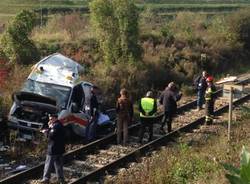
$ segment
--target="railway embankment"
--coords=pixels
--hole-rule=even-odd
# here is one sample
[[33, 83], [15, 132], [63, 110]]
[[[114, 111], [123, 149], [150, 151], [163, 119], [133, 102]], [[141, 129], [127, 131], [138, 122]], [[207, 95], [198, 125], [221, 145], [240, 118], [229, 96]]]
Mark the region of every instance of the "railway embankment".
[[141, 162], [137, 164], [133, 163], [126, 168], [121, 168], [116, 176], [106, 176], [105, 183], [109, 184], [114, 183], [131, 183], [135, 184], [144, 183], [188, 183], [201, 184], [216, 183], [227, 184], [228, 182], [225, 176], [226, 172], [221, 163], [228, 163], [238, 167], [240, 163], [240, 154], [243, 144], [249, 151], [250, 145], [249, 141], [250, 121], [250, 103], [246, 102], [241, 106], [237, 107], [234, 112], [234, 118], [232, 129], [230, 143], [227, 139], [227, 122], [228, 114], [226, 113], [219, 117], [212, 126], [202, 126], [198, 129], [196, 129], [189, 133], [186, 133], [174, 140], [167, 147], [161, 147], [161, 149], [146, 157], [141, 158]]

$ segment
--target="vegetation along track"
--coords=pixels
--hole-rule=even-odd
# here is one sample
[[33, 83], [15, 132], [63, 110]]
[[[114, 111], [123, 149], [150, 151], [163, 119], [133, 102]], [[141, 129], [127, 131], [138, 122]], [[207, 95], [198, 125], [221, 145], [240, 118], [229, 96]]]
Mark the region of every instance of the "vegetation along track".
[[[170, 141], [172, 137], [177, 136], [181, 132], [189, 131], [200, 125], [204, 122], [204, 112], [194, 113], [194, 108], [196, 105], [196, 100], [184, 105], [179, 108], [179, 116], [174, 121], [174, 131], [165, 135], [156, 135], [153, 141], [142, 146], [137, 143], [139, 141], [135, 135], [138, 133], [139, 123], [135, 124], [130, 127], [131, 133], [129, 146], [125, 147], [115, 145], [116, 135], [112, 134], [104, 138], [83, 146], [75, 150], [66, 153], [64, 157], [65, 161], [64, 170], [67, 183], [85, 183], [88, 181], [98, 179], [103, 174], [108, 171], [114, 170], [116, 168], [124, 166], [130, 162], [136, 161], [138, 157], [143, 155], [151, 150], [156, 148], [161, 145], [163, 145]], [[0, 183], [6, 184], [17, 183], [37, 183], [31, 178], [41, 177], [44, 165], [45, 164], [41, 164], [28, 170], [9, 177], [0, 181]], [[228, 105], [225, 105], [226, 101], [218, 99], [216, 105], [216, 113], [217, 115], [227, 110]], [[249, 94], [233, 103], [238, 104], [250, 99], [250, 95]], [[248, 79], [245, 79], [240, 82], [248, 82]], [[223, 90], [218, 90], [218, 96]], [[155, 125], [156, 131], [158, 125]]]

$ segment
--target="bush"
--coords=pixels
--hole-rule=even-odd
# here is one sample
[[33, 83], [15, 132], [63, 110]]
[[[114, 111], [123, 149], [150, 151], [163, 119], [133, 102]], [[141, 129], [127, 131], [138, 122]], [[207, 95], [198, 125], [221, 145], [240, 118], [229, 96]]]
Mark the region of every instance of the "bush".
[[166, 26], [163, 26], [162, 30], [161, 28], [161, 33], [163, 37], [167, 40], [167, 42], [173, 43], [174, 39], [174, 34], [171, 29], [170, 27], [171, 26], [167, 24]]
[[241, 155], [240, 167], [239, 169], [229, 164], [223, 164], [224, 168], [229, 172], [226, 175], [227, 178], [231, 184], [246, 184], [250, 183], [250, 153], [243, 147]]
[[115, 101], [119, 94], [120, 89], [126, 87], [124, 88], [128, 89], [131, 95], [133, 100], [135, 100], [142, 96], [139, 96], [143, 94], [144, 94], [146, 90], [146, 87], [144, 82], [145, 70], [131, 63], [119, 63], [115, 65], [103, 65], [103, 63], [98, 63], [93, 67], [91, 68], [90, 73], [89, 75], [84, 77], [85, 80], [90, 81], [94, 83], [100, 87], [105, 95], [103, 95], [104, 97], [105, 104], [109, 105], [113, 107], [115, 105]]
[[11, 62], [15, 62], [21, 64], [29, 64], [39, 59], [39, 53], [37, 49], [32, 40], [28, 39], [35, 25], [36, 19], [36, 18], [35, 14], [29, 11], [25, 10], [16, 15], [16, 16], [7, 28], [2, 37], [1, 42], [4, 54], [8, 57]]
[[101, 49], [103, 53], [104, 62], [114, 64], [120, 62], [136, 61], [140, 60], [141, 56], [141, 49], [138, 43], [139, 32], [138, 25], [138, 19], [139, 17], [137, 8], [133, 1], [134, 0], [95, 0], [90, 3], [90, 8], [92, 24]]
[[248, 7], [248, 9], [241, 10], [232, 14], [232, 15], [228, 17], [228, 21], [230, 29], [233, 35], [233, 38], [231, 39], [235, 39], [243, 44], [246, 49], [250, 49], [250, 12]]
[[182, 41], [189, 41], [192, 45], [192, 42], [196, 40], [197, 38], [201, 37], [201, 33], [206, 30], [206, 23], [207, 19], [205, 15], [195, 13], [187, 12], [181, 12], [183, 13], [178, 13], [175, 19], [170, 22], [170, 23], [166, 25], [163, 33], [170, 35], [170, 37], [173, 32], [174, 39], [175, 38]]
[[30, 65], [26, 66], [16, 65], [12, 65], [11, 70], [9, 74], [10, 77], [8, 79], [8, 83], [5, 83], [2, 89], [1, 90], [2, 97], [3, 113], [5, 115], [7, 115], [8, 111], [10, 108], [12, 104], [12, 94], [17, 91], [19, 91], [22, 86], [23, 83], [26, 79], [31, 71], [31, 67]]
[[191, 85], [187, 85], [183, 84], [181, 87], [181, 90], [185, 96], [189, 96], [194, 95], [194, 93], [195, 91], [193, 86]]

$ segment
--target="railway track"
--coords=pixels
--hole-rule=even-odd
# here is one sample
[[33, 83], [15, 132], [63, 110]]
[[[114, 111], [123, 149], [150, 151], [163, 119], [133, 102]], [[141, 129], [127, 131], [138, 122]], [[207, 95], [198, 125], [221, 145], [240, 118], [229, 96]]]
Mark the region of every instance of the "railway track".
[[[79, 183], [85, 183], [88, 181], [98, 179], [102, 175], [121, 166], [124, 167], [127, 163], [136, 161], [138, 157], [143, 155], [150, 150], [155, 149], [160, 145], [164, 145], [170, 141], [175, 136], [182, 132], [190, 131], [203, 123], [205, 118], [203, 112], [199, 113], [195, 113], [198, 116], [190, 116], [195, 112], [192, 110], [196, 105], [196, 101], [193, 101], [182, 106], [178, 110], [181, 115], [176, 118], [175, 123], [174, 131], [165, 135], [156, 135], [153, 141], [144, 145], [137, 144], [137, 139], [136, 134], [139, 129], [139, 123], [135, 124], [130, 127], [130, 144], [126, 147], [115, 145], [116, 135], [112, 134], [106, 137], [69, 152], [64, 156], [65, 162], [64, 168], [65, 174], [65, 178], [67, 178], [67, 182], [72, 184]], [[0, 183], [6, 184], [19, 183], [27, 183], [31, 184], [37, 182], [29, 179], [41, 177], [44, 165], [43, 163], [33, 168], [1, 180]], [[226, 111], [228, 106], [222, 101], [218, 100], [216, 107], [216, 113], [217, 115]], [[240, 104], [246, 100], [250, 99], [250, 95], [247, 95], [233, 103]], [[248, 79], [244, 79], [239, 83], [248, 82]], [[218, 90], [218, 96], [223, 90]]]

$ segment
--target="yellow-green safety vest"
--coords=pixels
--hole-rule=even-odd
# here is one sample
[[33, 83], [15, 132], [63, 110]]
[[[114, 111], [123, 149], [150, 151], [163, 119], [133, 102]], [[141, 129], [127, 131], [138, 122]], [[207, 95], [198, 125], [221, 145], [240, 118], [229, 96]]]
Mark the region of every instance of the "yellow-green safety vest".
[[154, 99], [152, 98], [144, 97], [146, 98], [142, 98], [141, 101], [141, 106], [144, 111], [145, 111], [145, 115], [142, 113], [140, 113], [140, 117], [154, 117], [154, 113], [153, 115], [149, 115], [149, 114], [154, 108]]

